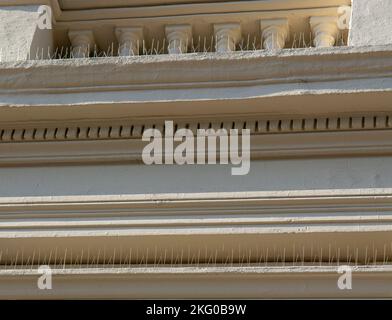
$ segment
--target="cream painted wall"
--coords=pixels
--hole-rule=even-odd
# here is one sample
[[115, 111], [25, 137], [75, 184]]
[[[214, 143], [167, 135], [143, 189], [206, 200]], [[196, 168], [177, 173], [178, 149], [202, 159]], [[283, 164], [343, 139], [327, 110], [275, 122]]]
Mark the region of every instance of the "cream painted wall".
[[[230, 176], [231, 166], [150, 166], [130, 164], [48, 165], [33, 166], [29, 161], [37, 151], [36, 136], [62, 147], [67, 135], [77, 131], [71, 121], [96, 118], [137, 119], [134, 113], [125, 116], [120, 112], [135, 112], [133, 101], [144, 102], [139, 105], [140, 116], [152, 117], [153, 109], [161, 116], [184, 111], [184, 101], [199, 100], [200, 104], [187, 109], [186, 115], [196, 123], [200, 105], [219, 116], [227, 116], [231, 104], [230, 121], [236, 121], [244, 115], [256, 94], [266, 98], [254, 102], [255, 109], [267, 117], [272, 113], [284, 120], [286, 116], [314, 117], [322, 128], [340, 134], [337, 127], [332, 129], [333, 118], [340, 125], [341, 116], [347, 116], [349, 126], [338, 129], [349, 130], [377, 129], [387, 135], [390, 128], [390, 48], [341, 48], [326, 49], [303, 49], [300, 58], [291, 53], [254, 59], [243, 52], [236, 63], [232, 58], [212, 56], [201, 69], [192, 58], [179, 58], [159, 64], [159, 58], [150, 65], [154, 72], [147, 72], [146, 62], [131, 61], [128, 66], [115, 60], [56, 62], [33, 62], [5, 64], [1, 100], [2, 143], [12, 150], [18, 144], [29, 143], [34, 151], [26, 152], [25, 166], [0, 166], [0, 250], [8, 254], [9, 267], [22, 250], [25, 258], [29, 255], [31, 263], [42, 263], [54, 251], [63, 257], [62, 267], [67, 276], [59, 278], [51, 297], [160, 297], [195, 297], [195, 287], [199, 297], [337, 297], [336, 286], [331, 290], [325, 279], [328, 274], [336, 276], [336, 270], [322, 271], [321, 264], [338, 252], [351, 257], [359, 247], [359, 262], [369, 263], [368, 255], [382, 262], [385, 246], [390, 244], [392, 226], [390, 205], [392, 178], [392, 156], [370, 156], [372, 148], [383, 154], [389, 152], [380, 141], [364, 144], [369, 152], [365, 157], [333, 157], [253, 161], [248, 176]], [[280, 276], [271, 278], [269, 262], [276, 258], [266, 254], [266, 265], [259, 270], [241, 267], [234, 272], [225, 266], [218, 272], [213, 269], [211, 278], [204, 276], [211, 268], [181, 269], [174, 267], [176, 283], [164, 281], [171, 275], [159, 269], [124, 268], [119, 275], [115, 261], [124, 261], [131, 247], [151, 262], [158, 246], [161, 252], [174, 249], [181, 258], [186, 250], [192, 258], [207, 247], [221, 261], [238, 246], [249, 249], [249, 261], [260, 261], [259, 250], [275, 248], [290, 262], [300, 248], [305, 262], [314, 263], [313, 245], [319, 249], [320, 266], [315, 265], [313, 278], [308, 276], [309, 268], [300, 265], [290, 283], [287, 278], [294, 273], [290, 268], [277, 269]], [[354, 46], [390, 43], [390, 0], [354, 0], [353, 26], [350, 40]], [[35, 45], [42, 45], [51, 39], [36, 35], [36, 7], [4, 8], [0, 10], [0, 41], [11, 53], [23, 43], [23, 54], [27, 55]], [[36, 297], [35, 281], [28, 272], [8, 267], [0, 271], [0, 296], [7, 298]], [[390, 266], [385, 270], [365, 268], [358, 290], [351, 294], [358, 297], [390, 297]], [[100, 269], [85, 269], [84, 275], [64, 267], [76, 257], [95, 257], [97, 262], [103, 247], [113, 253], [113, 262]], [[273, 191], [257, 197], [249, 193], [226, 199], [214, 192]], [[185, 193], [189, 197], [210, 192], [209, 197], [188, 200], [180, 194], [172, 199], [157, 197], [158, 193]], [[347, 145], [336, 145], [333, 149], [362, 148], [342, 135], [336, 138]], [[154, 194], [150, 198], [120, 197], [127, 194]], [[170, 88], [198, 80], [193, 86], [174, 90]], [[121, 85], [142, 85], [136, 89], [124, 91]], [[166, 108], [157, 108], [158, 98], [167, 102]], [[114, 139], [97, 134], [98, 138], [114, 144]], [[275, 202], [277, 191], [290, 191]], [[207, 97], [222, 109], [212, 108], [206, 101]], [[25, 126], [26, 122], [35, 119], [40, 125]], [[129, 262], [138, 265], [139, 259], [129, 255]], [[84, 197], [88, 195], [115, 195], [111, 197]], [[177, 77], [188, 74], [191, 78], [186, 81]], [[320, 145], [319, 149], [330, 149], [329, 143]], [[202, 281], [191, 273], [196, 271], [201, 273]], [[332, 93], [335, 101], [320, 94]], [[204, 261], [210, 261], [210, 253], [206, 250]], [[315, 142], [311, 140], [307, 150], [313, 150]], [[123, 102], [123, 111], [113, 102]], [[239, 80], [250, 83], [240, 88]], [[52, 79], [49, 75], [65, 69]], [[115, 65], [117, 69], [113, 76], [109, 73]], [[219, 87], [226, 81], [231, 81], [227, 87]], [[54, 196], [79, 196], [59, 199]], [[377, 19], [382, 12], [386, 19]], [[50, 138], [50, 131], [59, 133]], [[86, 108], [91, 104], [99, 110]], [[216, 253], [223, 246], [227, 250]], [[360, 189], [350, 194], [349, 189]], [[239, 248], [238, 257], [244, 257]], [[147, 89], [154, 82], [156, 87]], [[312, 120], [312, 131], [316, 122]]]
[[[32, 5], [30, 6], [22, 6], [0, 7], [0, 49], [1, 61], [23, 60], [28, 58], [35, 59], [36, 55], [45, 58], [52, 49], [53, 43], [52, 34], [52, 30], [39, 30], [37, 23], [39, 16], [38, 10], [39, 6]], [[15, 58], [19, 56], [19, 60]]]
[[349, 38], [349, 45], [355, 46], [392, 44], [392, 1], [388, 0], [353, 0], [351, 27]]

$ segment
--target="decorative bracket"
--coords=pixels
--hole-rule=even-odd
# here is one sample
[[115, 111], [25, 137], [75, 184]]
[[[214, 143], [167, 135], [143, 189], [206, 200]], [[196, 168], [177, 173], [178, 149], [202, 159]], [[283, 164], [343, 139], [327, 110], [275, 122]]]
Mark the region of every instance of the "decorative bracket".
[[334, 16], [322, 16], [318, 17], [310, 17], [310, 25], [312, 32], [314, 38], [313, 43], [316, 47], [330, 47], [334, 46], [339, 31], [337, 23], [338, 22], [338, 18]]
[[140, 48], [140, 44], [143, 40], [143, 27], [126, 27], [124, 28], [120, 27], [115, 29], [115, 34], [119, 44], [118, 55], [121, 56], [132, 56], [139, 55]]
[[191, 25], [168, 25], [165, 29], [166, 36], [168, 43], [168, 54], [182, 54], [188, 52], [188, 47], [191, 41], [192, 37], [192, 29]]
[[288, 38], [289, 32], [289, 27], [288, 20], [284, 18], [280, 19], [275, 19], [261, 20], [260, 25], [262, 34], [263, 48], [269, 50], [279, 50], [283, 49]]
[[229, 23], [225, 24], [214, 24], [214, 32], [216, 44], [215, 51], [219, 53], [230, 52], [235, 51], [237, 43], [241, 40], [241, 25], [238, 23]]
[[85, 58], [89, 57], [90, 54], [95, 45], [95, 42], [93, 32], [90, 30], [71, 30], [73, 31], [69, 31], [68, 35], [72, 45], [72, 54], [73, 58]]

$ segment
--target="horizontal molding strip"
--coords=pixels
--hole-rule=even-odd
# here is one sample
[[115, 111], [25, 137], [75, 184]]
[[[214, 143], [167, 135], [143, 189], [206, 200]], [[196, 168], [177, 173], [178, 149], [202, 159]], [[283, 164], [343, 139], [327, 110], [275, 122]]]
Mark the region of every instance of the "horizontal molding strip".
[[351, 0], [329, 0], [325, 1], [319, 0], [284, 0], [248, 1], [211, 1], [208, 3], [199, 3], [195, 2], [190, 4], [179, 4], [152, 6], [147, 5], [135, 7], [109, 8], [99, 8], [68, 10], [62, 10], [61, 15], [56, 19], [62, 23], [67, 23], [79, 21], [86, 21], [115, 19], [140, 18], [180, 17], [192, 15], [215, 14], [247, 13], [261, 11], [269, 11], [307, 9], [337, 7], [343, 5], [351, 5]]
[[[0, 94], [10, 94], [14, 91], [20, 93], [60, 93], [59, 89], [63, 89], [64, 93], [87, 92], [96, 89], [110, 91], [127, 89], [127, 85], [139, 85], [135, 89], [153, 89], [174, 88], [174, 86], [187, 86], [187, 88], [195, 88], [217, 86], [237, 86], [255, 84], [260, 80], [262, 85], [304, 82], [319, 82], [354, 79], [392, 77], [392, 45], [368, 47], [349, 47], [286, 49], [277, 52], [259, 51], [223, 53], [193, 53], [173, 56], [168, 55], [96, 58], [80, 59], [50, 60], [35, 60], [12, 62], [1, 62], [0, 87]], [[48, 77], [48, 74], [55, 74], [57, 77]]]
[[[116, 138], [112, 136], [107, 139], [70, 139], [59, 138], [54, 140], [1, 140], [0, 147], [0, 166], [64, 165], [71, 164], [130, 163], [142, 163], [142, 152], [148, 142], [142, 141], [141, 137], [123, 138]], [[273, 134], [259, 133], [251, 135], [251, 142], [250, 156], [251, 160], [266, 159], [286, 159], [325, 157], [330, 156], [335, 157], [392, 155], [392, 130], [369, 130], [343, 131], [331, 132], [308, 131], [301, 133], [289, 134], [280, 132]], [[216, 154], [219, 158], [220, 150], [218, 146]]]
[[[300, 238], [304, 236], [310, 240], [323, 234], [330, 238], [336, 236], [353, 238], [345, 244], [353, 248], [353, 240], [357, 241], [361, 237], [365, 238], [369, 247], [372, 243], [371, 238], [376, 236], [379, 243], [383, 237], [383, 246], [376, 245], [382, 254], [382, 248], [391, 244], [388, 240], [392, 235], [392, 223], [365, 223], [358, 228], [358, 221], [353, 221], [351, 226], [342, 224], [331, 229], [331, 225], [311, 226], [305, 223], [283, 227], [277, 225], [244, 227], [239, 225], [225, 227], [220, 225], [214, 228], [203, 227], [196, 225], [181, 229], [170, 230], [170, 226], [166, 229], [162, 227], [140, 228], [100, 228], [96, 226], [92, 229], [86, 228], [68, 228], [61, 230], [55, 228], [34, 230], [34, 228], [24, 229], [15, 228], [10, 230], [1, 230], [0, 239], [4, 242], [2, 247], [7, 248], [11, 241], [15, 246], [19, 242], [18, 247], [25, 247], [30, 240], [31, 244], [55, 238], [52, 245], [47, 245], [42, 251], [51, 246], [61, 246], [69, 242], [80, 241], [80, 248], [89, 246], [95, 249], [96, 243], [100, 242], [100, 248], [105, 247], [105, 243], [108, 239], [107, 246], [111, 246], [115, 240], [119, 247], [122, 241], [133, 243], [134, 239], [145, 238], [145, 242], [158, 242], [164, 238], [172, 238], [171, 248], [178, 247], [174, 243], [188, 237], [188, 242], [195, 242], [200, 241], [204, 238], [220, 238], [219, 247], [225, 246], [225, 239], [244, 237], [244, 243], [250, 238], [258, 238], [259, 242], [266, 238], [273, 237], [277, 238], [279, 244], [290, 239]], [[337, 241], [333, 242], [344, 248], [344, 242]], [[217, 242], [211, 245], [216, 248]]]
[[211, 12], [217, 13], [240, 12], [245, 12], [261, 10], [273, 10], [311, 8], [319, 8], [351, 4], [350, 0], [298, 0], [294, 1], [288, 0], [246, 1], [202, 1], [192, 0], [192, 3], [182, 3], [178, 4], [176, 0], [172, 0], [170, 5], [160, 3], [163, 5], [150, 5], [151, 2], [141, 1], [130, 1], [130, 6], [121, 1], [121, 5], [116, 5], [116, 1], [112, 1], [110, 5], [113, 8], [108, 8], [108, 3], [105, 1], [93, 2], [93, 4], [78, 2], [64, 8], [57, 0], [2, 0], [0, 6], [33, 5], [41, 5], [45, 4], [51, 6], [54, 11], [54, 17], [56, 21], [69, 21], [82, 20], [103, 19], [109, 17], [113, 18], [136, 17], [143, 17], [175, 15], [183, 15], [195, 13], [201, 14]]
[[[392, 231], [392, 189], [362, 189], [360, 190], [331, 190], [272, 192], [248, 192], [208, 194], [176, 194], [105, 196], [24, 197], [8, 198], [0, 198], [0, 237], [23, 237], [23, 230], [37, 231], [41, 230], [43, 235], [55, 234], [59, 235], [62, 231], [73, 230], [75, 234], [91, 234], [88, 229], [95, 230], [95, 236], [113, 234], [176, 234], [185, 232], [188, 234], [274, 232], [280, 232], [284, 229], [305, 232], [318, 232], [335, 230], [348, 231]], [[202, 231], [199, 227], [206, 227]], [[227, 227], [240, 229], [226, 229]]]
[[[69, 228], [77, 229], [98, 228], [107, 229], [119, 228], [155, 228], [169, 228], [182, 227], [190, 225], [194, 227], [238, 226], [242, 225], [245, 227], [250, 225], [255, 226], [281, 225], [282, 228], [286, 225], [294, 226], [302, 224], [310, 224], [319, 225], [331, 223], [355, 223], [359, 221], [363, 224], [371, 224], [392, 223], [392, 213], [381, 213], [381, 209], [377, 208], [379, 211], [371, 210], [368, 214], [362, 210], [362, 215], [348, 214], [334, 215], [326, 218], [325, 216], [316, 214], [298, 217], [294, 214], [277, 217], [257, 217], [255, 212], [252, 218], [248, 213], [246, 217], [235, 217], [232, 215], [226, 215], [207, 217], [204, 215], [197, 216], [169, 217], [162, 217], [158, 222], [155, 217], [133, 216], [133, 219], [121, 218], [104, 218], [94, 221], [90, 218], [77, 219], [70, 221], [64, 221], [60, 218], [53, 217], [51, 221], [32, 218], [30, 221], [25, 218], [15, 220], [2, 218], [0, 226], [0, 231], [29, 229], [33, 230], [40, 229], [63, 230]], [[382, 207], [384, 212], [389, 209]]]
[[[302, 118], [295, 117], [289, 118], [285, 117], [279, 118], [273, 117], [269, 118], [259, 115], [258, 119], [252, 118], [238, 119], [228, 118], [195, 120], [191, 119], [166, 119], [173, 122], [174, 130], [186, 128], [196, 134], [198, 129], [227, 129], [225, 130], [238, 129], [240, 133], [242, 129], [248, 129], [252, 135], [291, 133], [322, 132], [340, 132], [368, 130], [379, 130], [392, 129], [392, 114], [362, 115], [356, 114], [352, 116], [345, 115], [339, 116], [312, 117]], [[160, 130], [163, 135], [165, 131], [164, 119], [156, 119], [156, 121], [148, 119], [144, 120], [132, 120], [127, 121], [109, 120], [98, 122], [71, 122], [66, 126], [57, 122], [49, 123], [6, 123], [0, 124], [0, 142], [24, 142], [98, 140], [133, 139], [141, 139], [145, 130], [153, 128]]]
[[[115, 265], [90, 268], [86, 265], [79, 268], [74, 268], [67, 266], [64, 268], [52, 268], [52, 275], [68, 276], [99, 275], [110, 275], [115, 276], [126, 275], [145, 276], [150, 275], [152, 276], [157, 275], [162, 276], [166, 275], [170, 276], [179, 275], [227, 275], [248, 276], [252, 274], [263, 275], [312, 274], [338, 274], [339, 265], [324, 265], [318, 266], [309, 264], [280, 266], [271, 264], [267, 266], [259, 266], [255, 265], [247, 266], [215, 266], [201, 265], [197, 267], [193, 266], [176, 266], [170, 267], [152, 266], [128, 267]], [[377, 274], [392, 273], [392, 265], [378, 265], [360, 266], [352, 265], [352, 273]], [[35, 276], [38, 274], [37, 270], [25, 268], [18, 266], [13, 269], [0, 268], [0, 277], [31, 276]]]
[[[392, 95], [392, 46], [349, 48], [284, 50], [277, 55], [261, 52], [250, 52], [216, 55], [180, 55], [174, 59], [169, 56], [83, 59], [50, 61], [32, 61], [0, 64], [0, 127], [8, 127], [17, 122], [69, 121], [136, 118], [199, 117], [219, 118], [223, 116], [236, 118], [245, 116], [279, 118], [335, 117], [339, 114], [364, 116], [390, 113], [392, 108], [390, 103]], [[48, 77], [49, 72], [57, 77]]]
[[108, 202], [113, 203], [119, 203], [131, 201], [145, 203], [145, 201], [150, 201], [160, 203], [164, 203], [172, 201], [184, 202], [195, 201], [197, 203], [201, 200], [212, 201], [210, 200], [222, 201], [233, 200], [237, 201], [242, 199], [250, 201], [282, 199], [316, 199], [361, 198], [369, 196], [373, 198], [379, 197], [389, 199], [392, 194], [392, 188], [366, 188], [362, 189], [331, 189], [309, 190], [266, 191], [232, 192], [204, 193], [171, 193], [163, 194], [123, 195], [71, 196], [26, 197], [0, 197], [0, 207], [5, 204], [10, 204], [63, 203], [71, 203], [76, 201], [78, 203], [104, 203]]
[[[392, 189], [319, 190], [189, 194], [162, 194], [95, 196], [29, 197], [0, 198], [0, 265], [10, 263], [25, 263], [32, 262], [41, 263], [48, 259], [62, 259], [67, 264], [73, 261], [88, 261], [98, 263], [110, 259], [115, 262], [128, 259], [130, 264], [149, 263], [163, 263], [163, 256], [169, 255], [166, 260], [176, 264], [180, 258], [191, 263], [210, 261], [211, 257], [220, 264], [230, 258], [233, 263], [246, 257], [250, 262], [265, 261], [278, 261], [284, 257], [285, 261], [291, 261], [299, 256], [305, 262], [332, 260], [339, 256], [342, 261], [368, 262], [390, 261], [392, 254]], [[208, 243], [208, 248], [203, 244]]]
[[[7, 283], [0, 287], [0, 296], [9, 299], [23, 299], [106, 298], [120, 298], [152, 299], [157, 298], [178, 299], [249, 298], [386, 298], [392, 297], [390, 288], [392, 284], [391, 279], [392, 271], [390, 265], [384, 265], [352, 266], [353, 284], [353, 290], [339, 290], [337, 283], [339, 277], [338, 266], [314, 266], [310, 265], [300, 266], [234, 266], [187, 267], [154, 267], [150, 266], [133, 268], [112, 266], [104, 268], [53, 268], [53, 290], [39, 290], [36, 285], [39, 275], [36, 268], [0, 270], [0, 283]], [[142, 280], [144, 285], [139, 285]]]
[[[216, 209], [208, 215], [192, 212], [185, 215], [178, 210], [174, 210], [165, 216], [158, 214], [147, 217], [133, 213], [131, 217], [120, 217], [116, 211], [106, 218], [99, 215], [92, 219], [92, 214], [79, 214], [85, 218], [68, 217], [65, 222], [63, 214], [59, 212], [55, 215], [43, 217], [37, 215], [27, 219], [16, 214], [0, 215], [0, 228], [1, 238], [22, 238], [26, 232], [33, 237], [53, 235], [60, 236], [72, 232], [73, 236], [91, 236], [92, 232], [96, 236], [132, 235], [183, 234], [193, 235], [212, 234], [270, 234], [286, 232], [306, 233], [321, 232], [357, 232], [392, 231], [392, 207], [382, 206], [367, 210], [348, 206], [343, 208], [343, 212], [330, 209], [323, 212], [322, 208], [313, 207], [314, 213], [291, 214], [286, 214], [284, 209], [279, 212], [270, 213], [267, 209], [256, 209], [252, 212], [246, 208], [225, 215], [222, 209], [218, 214]], [[326, 212], [330, 213], [331, 217], [325, 217]], [[361, 210], [361, 215], [355, 213]], [[311, 211], [305, 207], [304, 211]], [[287, 211], [293, 210], [287, 207]]]
[[201, 224], [215, 226], [219, 224], [227, 225], [234, 224], [246, 224], [250, 225], [252, 221], [258, 224], [275, 224], [316, 223], [327, 224], [332, 222], [345, 223], [351, 223], [356, 219], [364, 223], [371, 222], [389, 222], [392, 202], [391, 190], [379, 189], [368, 189], [366, 190], [318, 190], [277, 192], [248, 192], [209, 194], [177, 194], [157, 195], [87, 196], [0, 198], [0, 224], [0, 228], [9, 228], [20, 222], [20, 227], [34, 226], [45, 229], [52, 219], [55, 226], [68, 225], [76, 227], [80, 221], [80, 227], [94, 224], [110, 226], [132, 225], [136, 226], [181, 225]]

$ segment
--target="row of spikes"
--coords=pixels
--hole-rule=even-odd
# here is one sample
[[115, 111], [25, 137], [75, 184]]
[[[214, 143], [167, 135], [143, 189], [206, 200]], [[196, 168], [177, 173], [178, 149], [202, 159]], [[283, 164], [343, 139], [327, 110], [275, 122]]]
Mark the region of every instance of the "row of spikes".
[[91, 249], [81, 250], [79, 254], [74, 254], [69, 250], [59, 253], [57, 248], [43, 254], [38, 249], [30, 255], [23, 254], [23, 250], [11, 255], [5, 250], [0, 251], [0, 269], [34, 268], [38, 265], [49, 265], [57, 269], [75, 267], [81, 268], [85, 267], [90, 268], [106, 266], [119, 267], [151, 267], [168, 266], [173, 267], [192, 266], [196, 267], [215, 266], [246, 266], [279, 264], [280, 266], [317, 265], [323, 266], [327, 265], [336, 266], [349, 264], [354, 266], [367, 265], [384, 265], [392, 263], [392, 243], [386, 243], [381, 251], [373, 247], [347, 248], [324, 248], [318, 249], [301, 247], [286, 249], [267, 248], [261, 249], [256, 248], [252, 249], [245, 248], [231, 249], [225, 249], [223, 245], [220, 250], [199, 249], [198, 252], [193, 252], [189, 249], [176, 252], [172, 249], [158, 250], [158, 248], [141, 253], [138, 249], [116, 250], [99, 250], [97, 255], [93, 255]]
[[[29, 52], [25, 57], [19, 49], [16, 53], [15, 50], [10, 51], [6, 48], [0, 48], [0, 62], [7, 61], [57, 59], [68, 59], [73, 58], [72, 49], [69, 47], [57, 47], [53, 50], [50, 48], [38, 48], [33, 52]], [[161, 40], [153, 39], [148, 44], [145, 40], [141, 42], [141, 55], [149, 56], [150, 55], [159, 55], [167, 53], [167, 43], [166, 39]], [[215, 40], [213, 36], [211, 38], [203, 37], [205, 38], [199, 37], [196, 39], [191, 39], [190, 42], [189, 53], [209, 53], [214, 52], [215, 44]], [[260, 45], [260, 37], [252, 37], [249, 35], [239, 42], [237, 46], [236, 51], [242, 52], [263, 50]], [[293, 37], [290, 45], [285, 47], [286, 49], [307, 48], [312, 47], [312, 32], [307, 36], [303, 33], [294, 33]], [[117, 44], [111, 43], [106, 50], [100, 50], [96, 45], [93, 50], [90, 58], [111, 57], [118, 56], [118, 51]], [[336, 46], [347, 46], [347, 38], [342, 32], [338, 38]]]

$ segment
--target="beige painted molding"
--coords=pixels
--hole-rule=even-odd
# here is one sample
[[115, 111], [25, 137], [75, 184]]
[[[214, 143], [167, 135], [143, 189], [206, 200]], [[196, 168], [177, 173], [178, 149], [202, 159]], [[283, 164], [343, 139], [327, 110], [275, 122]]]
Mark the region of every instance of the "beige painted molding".
[[[204, 6], [222, 5], [227, 6], [233, 5], [233, 1], [229, 0], [124, 0], [112, 0], [109, 4], [104, 0], [84, 0], [82, 3], [77, 0], [60, 0], [62, 9], [69, 11], [70, 10], [100, 8], [111, 8], [128, 6], [133, 7], [145, 7], [170, 4], [171, 5], [184, 5], [189, 3]], [[326, 0], [322, 1], [318, 0], [298, 0], [294, 1], [280, 0], [268, 0], [264, 3], [260, 3], [260, 6], [269, 8], [273, 6], [279, 8], [283, 6], [305, 7], [313, 5], [317, 5], [320, 7], [327, 5], [333, 6], [339, 4], [339, 0]], [[349, 0], [345, 2], [349, 5]], [[244, 2], [250, 2], [245, 0]]]
[[[235, 85], [243, 86], [296, 84], [300, 82], [313, 83], [330, 81], [357, 80], [364, 78], [389, 78], [391, 74], [392, 46], [388, 46], [291, 49], [273, 53], [263, 51], [227, 53], [190, 54], [174, 57], [167, 55], [128, 57], [118, 57], [71, 60], [39, 60], [20, 62], [0, 62], [1, 72], [0, 77], [0, 94], [12, 94], [12, 89], [20, 93], [76, 93], [102, 91], [124, 91], [128, 89], [173, 89], [182, 87], [188, 89], [213, 88], [223, 88]], [[50, 72], [57, 75], [49, 81], [46, 72]], [[156, 72], [157, 68], [165, 69], [165, 72]], [[111, 78], [103, 77], [110, 72]], [[93, 78], [88, 75], [94, 73]]]
[[[392, 114], [381, 114], [365, 115], [356, 114], [352, 116], [345, 114], [341, 116], [317, 117], [274, 117], [268, 118], [262, 115], [250, 117], [239, 117], [233, 118], [224, 114], [218, 118], [202, 117], [192, 119], [175, 117], [171, 119], [164, 117], [153, 119], [146, 118], [142, 119], [102, 119], [93, 122], [85, 120], [81, 121], [71, 121], [67, 123], [55, 121], [47, 122], [4, 123], [0, 130], [0, 142], [6, 143], [13, 142], [38, 142], [90, 140], [140, 139], [144, 131], [150, 128], [155, 128], [164, 133], [164, 121], [172, 120], [175, 128], [189, 128], [195, 135], [198, 129], [224, 129], [228, 130], [233, 129], [248, 129], [252, 135], [258, 135], [288, 133], [336, 132], [379, 130], [392, 129]], [[363, 136], [363, 141], [367, 140]]]
[[[192, 0], [192, 3], [186, 5], [182, 4], [168, 6], [164, 5], [160, 6], [152, 5], [144, 0], [130, 0], [128, 4], [129, 9], [124, 9], [124, 0], [119, 7], [117, 0], [111, 1], [109, 8], [106, 0], [100, 0], [91, 2], [73, 2], [71, 6], [65, 5], [60, 5], [58, 0], [2, 0], [0, 6], [33, 5], [50, 5], [55, 11], [55, 17], [57, 21], [78, 20], [90, 20], [94, 17], [96, 19], [100, 17], [109, 18], [109, 15], [119, 18], [130, 17], [128, 18], [158, 16], [194, 14], [240, 12], [278, 10], [285, 10], [308, 8], [314, 8], [337, 7], [341, 5], [351, 5], [351, 0], [298, 0], [294, 1], [290, 0], [244, 1], [239, 2], [196, 0]], [[177, 2], [177, 0], [172, 1]]]
[[137, 7], [121, 8], [106, 8], [91, 10], [67, 10], [63, 11], [58, 21], [69, 23], [74, 21], [93, 20], [117, 19], [159, 17], [179, 17], [189, 15], [214, 15], [221, 16], [225, 15], [229, 16], [234, 13], [245, 14], [251, 12], [257, 12], [283, 10], [300, 10], [304, 8], [315, 9], [314, 12], [329, 8], [333, 8], [335, 13], [337, 8], [342, 5], [351, 5], [351, 0], [294, 0], [286, 0], [246, 1], [212, 1], [208, 3], [197, 3], [174, 5], [151, 6], [145, 5]]
[[[12, 121], [42, 121], [122, 118], [171, 117], [205, 117], [218, 114], [228, 116], [240, 113], [245, 116], [266, 115], [273, 117], [311, 115], [316, 117], [337, 115], [343, 113], [361, 115], [391, 112], [392, 84], [392, 46], [377, 47], [333, 48], [283, 50], [276, 54], [256, 52], [200, 55], [196, 54], [180, 55], [173, 59], [167, 56], [88, 59], [48, 61], [31, 61], [1, 64], [2, 71], [0, 75], [1, 121], [12, 127]], [[47, 73], [56, 74], [55, 78], [48, 78]], [[157, 72], [163, 69], [167, 72]]]
[[[79, 129], [60, 129], [49, 131], [60, 133], [51, 139], [39, 140], [45, 136], [40, 134], [41, 130], [35, 130], [34, 139], [17, 139], [18, 132], [22, 134], [23, 130], [14, 130], [14, 136], [12, 140], [4, 140], [0, 144], [0, 166], [24, 166], [50, 164], [81, 164], [108, 163], [140, 163], [143, 149], [147, 143], [142, 141], [140, 136], [126, 136], [114, 135], [114, 128], [103, 131], [102, 126], [98, 131], [90, 127], [91, 132], [95, 132], [96, 136], [82, 136], [80, 130], [78, 137], [76, 134]], [[318, 132], [310, 131], [303, 133], [288, 134], [283, 131], [278, 132], [258, 132], [251, 136], [251, 145], [250, 156], [252, 160], [263, 159], [273, 159], [277, 158], [284, 159], [307, 158], [326, 156], [359, 156], [392, 155], [392, 130], [378, 130], [370, 131], [365, 129], [348, 131], [342, 131]], [[64, 132], [68, 132], [67, 137]], [[221, 152], [218, 147], [217, 152]]]
[[39, 276], [36, 269], [6, 269], [0, 270], [0, 281], [8, 286], [0, 286], [0, 298], [11, 299], [58, 299], [65, 298], [80, 299], [87, 298], [92, 299], [113, 298], [122, 299], [127, 298], [142, 299], [209, 299], [218, 298], [222, 299], [249, 298], [386, 298], [392, 298], [391, 289], [392, 283], [392, 265], [376, 266], [353, 266], [353, 290], [338, 290], [337, 281], [339, 275], [337, 266], [277, 266], [248, 266], [240, 267], [234, 266], [196, 267], [188, 266], [172, 268], [147, 266], [133, 267], [122, 266], [107, 268], [77, 268], [53, 269], [53, 290], [38, 290], [36, 284]]
[[356, 265], [385, 263], [392, 258], [392, 244], [390, 240], [392, 233], [392, 189], [351, 189], [251, 192], [236, 192], [177, 194], [153, 194], [97, 196], [7, 197], [0, 198], [0, 246], [2, 265], [18, 264], [47, 263], [71, 265], [78, 262], [95, 265], [110, 263], [116, 264], [126, 261], [130, 264], [191, 264], [195, 265], [217, 263], [275, 263], [283, 260], [288, 263], [298, 261], [317, 264], [325, 262], [336, 263], [352, 262]]
[[[250, 85], [262, 84], [267, 85], [290, 84], [302, 81], [307, 83], [383, 77], [388, 78], [391, 73], [392, 46], [377, 46], [373, 47], [361, 47], [317, 48], [282, 50], [278, 53], [269, 53], [264, 51], [218, 54], [190, 54], [178, 56], [174, 59], [168, 55], [129, 57], [125, 58], [120, 57], [89, 59], [47, 61], [49, 60], [37, 60], [21, 62], [4, 62], [0, 63], [2, 71], [0, 78], [0, 94], [11, 94], [13, 89], [20, 93], [62, 93], [61, 89], [67, 88], [67, 92], [78, 93], [105, 89], [110, 87], [111, 91], [130, 89], [134, 88], [139, 90], [144, 88], [162, 89], [180, 86], [190, 89], [194, 89], [213, 86], [219, 88], [231, 86], [235, 84]], [[48, 81], [47, 75], [48, 71], [58, 75]], [[79, 70], [93, 72], [96, 76], [92, 78]], [[156, 67], [165, 68], [166, 72], [156, 72]], [[100, 76], [108, 73], [112, 69], [110, 78]], [[183, 69], [187, 72], [178, 72]]]
[[[288, 0], [242, 1], [172, 0], [172, 6], [162, 6], [163, 0], [85, 0], [3, 0], [0, 5], [48, 4], [54, 8], [55, 26], [53, 36], [58, 47], [73, 45], [75, 59], [0, 63], [0, 165], [4, 186], [0, 209], [0, 298], [193, 298], [392, 297], [392, 190], [386, 181], [392, 146], [392, 46], [372, 47], [330, 47], [337, 41], [336, 16], [339, 5], [351, 5], [349, 0]], [[212, 190], [235, 190], [231, 192], [198, 193], [211, 179], [190, 179], [191, 187], [167, 189], [160, 168], [149, 168], [130, 162], [138, 162], [144, 145], [140, 138], [144, 130], [151, 127], [163, 129], [163, 120], [174, 120], [177, 127], [198, 128], [251, 129], [252, 159], [279, 159], [280, 163], [259, 161], [256, 168], [269, 170], [268, 174], [254, 175], [227, 189], [231, 179], [218, 175]], [[36, 290], [37, 265], [53, 265], [55, 290], [48, 292]], [[348, 264], [354, 268], [354, 291], [342, 291], [337, 288], [337, 265]], [[214, 48], [214, 34], [224, 36], [216, 39], [217, 53], [184, 53], [193, 48], [183, 41], [190, 38], [212, 38], [210, 47]], [[144, 44], [166, 39], [173, 55], [146, 55]], [[304, 33], [309, 44], [312, 31], [316, 48], [288, 49], [290, 36]], [[94, 47], [116, 49], [120, 45], [121, 57], [84, 59]], [[251, 53], [241, 46], [245, 37], [258, 39]], [[152, 193], [156, 190], [178, 190], [185, 193]], [[304, 171], [303, 177], [291, 170], [291, 166]], [[185, 181], [180, 172], [169, 177]], [[145, 188], [159, 181], [164, 187]], [[273, 173], [278, 173], [279, 182], [271, 182]], [[61, 171], [67, 179], [57, 185]], [[350, 177], [338, 176], [342, 169]], [[363, 157], [356, 168], [356, 156]], [[267, 50], [260, 50], [262, 39]], [[90, 188], [89, 183], [103, 188]], [[316, 156], [323, 160], [314, 164]]]

